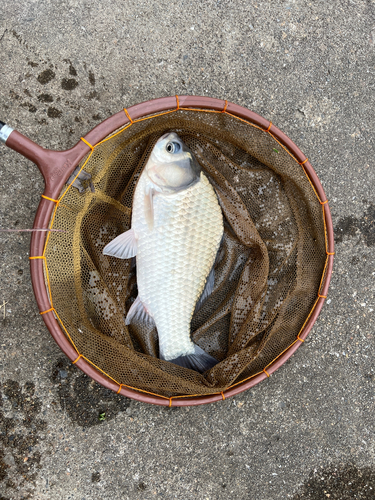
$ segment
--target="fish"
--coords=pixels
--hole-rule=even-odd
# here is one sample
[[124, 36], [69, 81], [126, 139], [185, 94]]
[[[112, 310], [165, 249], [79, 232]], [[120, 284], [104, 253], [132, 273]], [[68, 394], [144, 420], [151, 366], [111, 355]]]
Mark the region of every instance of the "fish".
[[200, 307], [212, 292], [214, 283], [214, 265], [224, 232], [223, 216], [215, 191], [191, 151], [174, 131], [161, 136], [157, 141], [138, 180], [133, 197], [131, 228], [118, 236], [104, 247], [102, 254], [123, 259], [136, 258], [136, 275], [138, 295], [128, 311], [125, 321], [127, 325], [138, 322], [156, 326], [159, 342], [159, 359], [203, 373], [219, 362], [191, 340], [190, 331], [191, 320], [195, 310]]

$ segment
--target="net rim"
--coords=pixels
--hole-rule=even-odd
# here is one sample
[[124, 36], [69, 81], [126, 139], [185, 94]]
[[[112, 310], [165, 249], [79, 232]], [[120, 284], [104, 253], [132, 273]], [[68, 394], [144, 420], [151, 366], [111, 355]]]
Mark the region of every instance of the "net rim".
[[[76, 351], [59, 324], [58, 317], [49, 299], [44, 278], [44, 261], [45, 235], [41, 232], [34, 232], [31, 239], [30, 256], [31, 277], [35, 296], [43, 319], [52, 336], [64, 354], [86, 374], [105, 387], [132, 399], [161, 406], [192, 406], [211, 403], [225, 399], [248, 389], [267, 378], [286, 362], [305, 340], [320, 313], [327, 294], [332, 274], [334, 247], [333, 225], [328, 202], [318, 177], [308, 159], [290, 138], [269, 121], [246, 108], [224, 100], [201, 96], [172, 96], [142, 102], [116, 113], [99, 124], [93, 129], [73, 148], [65, 152], [49, 152], [48, 161], [50, 162], [54, 155], [64, 158], [64, 153], [70, 160], [69, 171], [63, 179], [64, 182], [84, 156], [94, 149], [92, 144], [96, 145], [118, 129], [151, 115], [186, 109], [226, 113], [259, 128], [273, 136], [294, 158], [304, 170], [322, 206], [327, 238], [326, 243], [327, 260], [323, 286], [315, 304], [302, 331], [292, 344], [261, 372], [254, 375], [249, 379], [231, 387], [223, 392], [206, 395], [167, 398], [159, 395], [141, 392], [135, 388], [129, 388], [109, 378]], [[46, 181], [46, 188], [38, 208], [33, 227], [48, 228], [50, 220], [61, 185], [61, 181], [54, 186], [50, 179], [57, 178], [53, 174], [49, 177], [42, 172]], [[55, 166], [55, 170], [62, 167]]]

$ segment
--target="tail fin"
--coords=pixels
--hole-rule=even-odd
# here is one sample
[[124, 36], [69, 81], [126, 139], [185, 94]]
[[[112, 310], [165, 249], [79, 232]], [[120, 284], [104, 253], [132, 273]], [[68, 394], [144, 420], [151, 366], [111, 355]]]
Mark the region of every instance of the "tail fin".
[[195, 344], [194, 347], [194, 353], [188, 355], [180, 356], [176, 358], [168, 361], [180, 366], [194, 370], [203, 373], [210, 369], [219, 362], [214, 358], [205, 352], [205, 351]]

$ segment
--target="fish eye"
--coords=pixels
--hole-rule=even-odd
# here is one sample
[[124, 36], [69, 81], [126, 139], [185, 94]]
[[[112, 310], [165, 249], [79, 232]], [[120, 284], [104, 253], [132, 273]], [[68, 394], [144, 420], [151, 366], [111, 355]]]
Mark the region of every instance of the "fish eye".
[[168, 142], [166, 146], [166, 150], [167, 152], [172, 154], [177, 153], [180, 151], [181, 147], [179, 143], [175, 142]]

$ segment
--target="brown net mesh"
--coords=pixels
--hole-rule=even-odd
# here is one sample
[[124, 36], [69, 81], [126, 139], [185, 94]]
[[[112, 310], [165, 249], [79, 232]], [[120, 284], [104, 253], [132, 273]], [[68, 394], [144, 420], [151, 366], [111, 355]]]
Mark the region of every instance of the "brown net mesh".
[[[99, 144], [81, 165], [92, 177], [94, 192], [88, 188], [82, 195], [73, 187], [65, 188], [61, 194], [50, 225], [66, 231], [49, 234], [45, 249], [46, 277], [51, 301], [63, 329], [79, 354], [119, 384], [166, 397], [217, 393], [262, 371], [296, 340], [318, 298], [326, 261], [325, 230], [321, 204], [302, 167], [269, 133], [225, 113], [212, 113], [205, 111], [176, 110], [172, 113], [158, 115], [133, 123]], [[130, 228], [132, 200], [137, 180], [157, 139], [167, 131], [176, 131], [194, 154], [216, 190], [224, 214], [225, 231], [215, 268], [215, 284], [213, 293], [193, 317], [191, 331], [193, 341], [221, 362], [204, 375], [158, 359], [158, 339], [156, 329], [138, 325], [125, 326], [125, 315], [137, 294], [135, 266], [131, 260], [119, 260], [102, 254], [104, 246], [121, 233]]]

